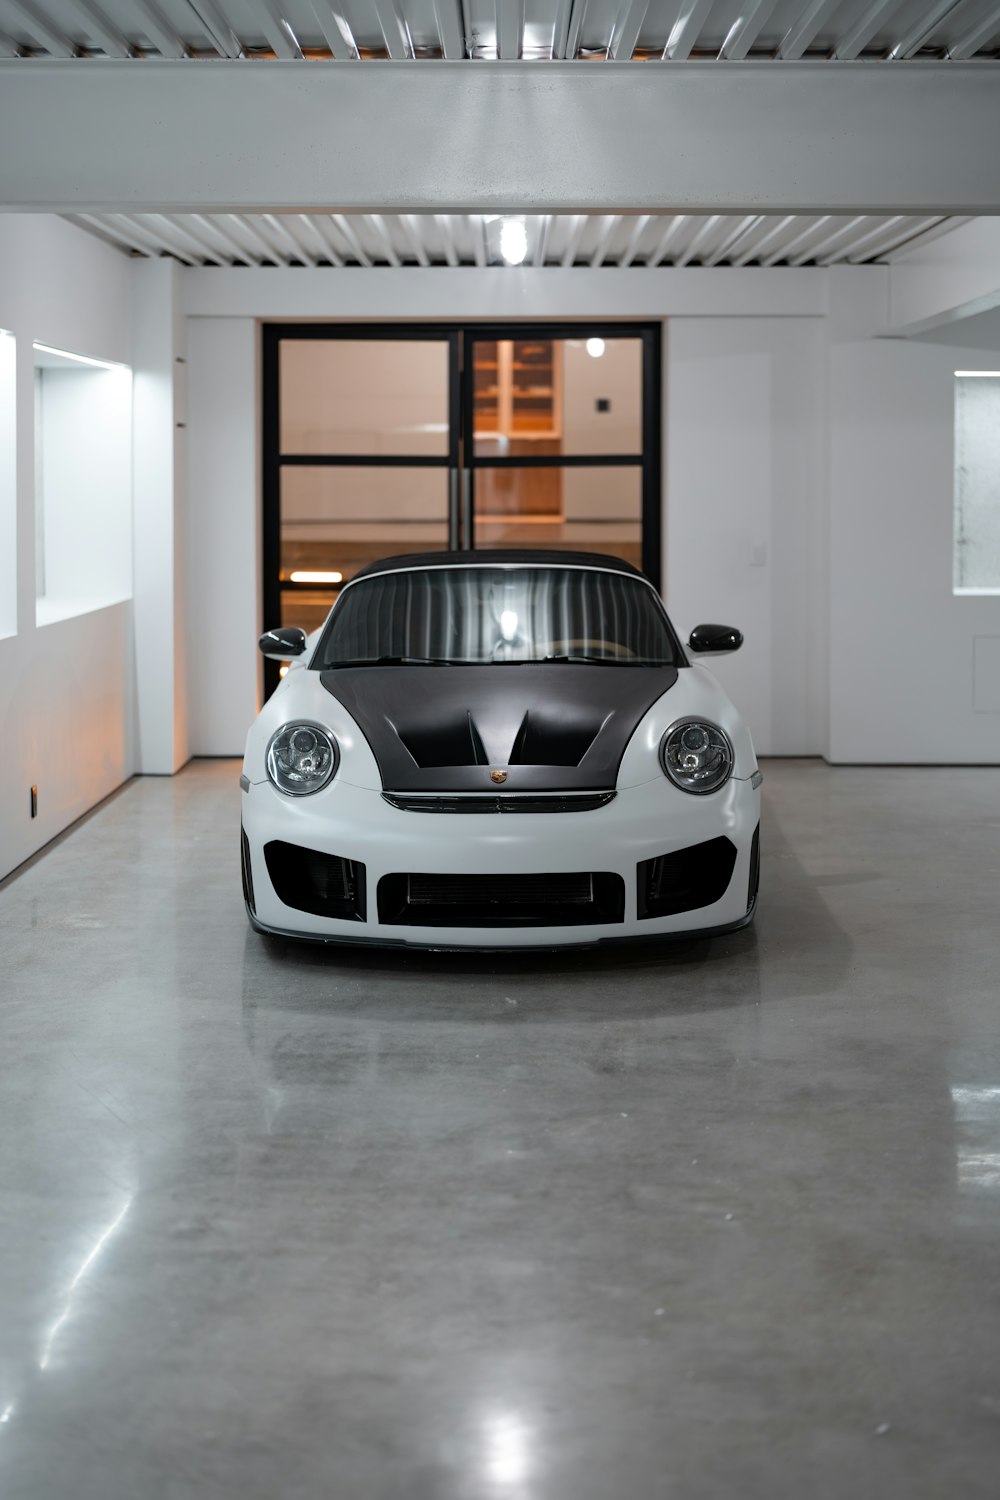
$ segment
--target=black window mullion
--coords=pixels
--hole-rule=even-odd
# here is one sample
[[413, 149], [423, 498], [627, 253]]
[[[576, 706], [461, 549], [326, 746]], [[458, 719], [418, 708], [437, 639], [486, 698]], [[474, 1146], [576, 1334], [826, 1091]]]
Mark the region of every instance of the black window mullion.
[[480, 457], [472, 459], [473, 467], [480, 468], [582, 468], [605, 467], [641, 467], [644, 463], [644, 454], [537, 455], [498, 456], [494, 455]]
[[350, 467], [421, 468], [430, 467], [449, 468], [450, 460], [448, 455], [435, 455], [323, 454], [304, 454], [300, 455], [281, 455], [277, 461], [281, 467]]

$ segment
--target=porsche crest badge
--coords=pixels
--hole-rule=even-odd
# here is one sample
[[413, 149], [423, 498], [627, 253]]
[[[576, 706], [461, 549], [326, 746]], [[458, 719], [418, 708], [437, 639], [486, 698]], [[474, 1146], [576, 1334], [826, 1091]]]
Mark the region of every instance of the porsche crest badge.
[[496, 784], [502, 784], [507, 781], [508, 772], [503, 769], [494, 769], [489, 772], [491, 781]]

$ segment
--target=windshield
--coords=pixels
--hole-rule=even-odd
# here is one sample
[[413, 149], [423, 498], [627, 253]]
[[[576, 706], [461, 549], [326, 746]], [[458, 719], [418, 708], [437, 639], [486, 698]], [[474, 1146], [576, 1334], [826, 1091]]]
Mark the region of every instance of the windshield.
[[347, 588], [336, 606], [311, 665], [316, 669], [391, 664], [520, 664], [530, 662], [579, 662], [621, 666], [673, 665], [678, 658], [672, 633], [653, 589], [640, 578], [581, 568], [480, 566], [416, 570], [372, 576]]

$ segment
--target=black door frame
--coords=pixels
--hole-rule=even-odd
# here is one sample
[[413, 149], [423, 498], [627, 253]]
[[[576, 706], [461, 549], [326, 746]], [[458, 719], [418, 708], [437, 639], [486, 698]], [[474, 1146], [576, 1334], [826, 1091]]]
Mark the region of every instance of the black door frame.
[[[261, 324], [262, 494], [262, 607], [264, 629], [280, 623], [282, 593], [309, 586], [281, 583], [280, 483], [282, 466], [442, 468], [449, 471], [449, 549], [474, 549], [474, 471], [479, 468], [572, 467], [642, 467], [642, 569], [658, 590], [661, 582], [662, 364], [662, 325], [658, 322], [610, 322], [590, 319], [552, 322], [373, 323], [265, 322]], [[642, 342], [642, 455], [475, 456], [472, 440], [473, 384], [463, 363], [469, 345], [479, 339], [560, 339], [577, 337], [640, 338]], [[448, 451], [442, 455], [307, 454], [283, 456], [280, 451], [280, 345], [283, 340], [320, 340], [443, 341], [449, 346]], [[265, 662], [265, 698], [279, 681], [277, 663]]]

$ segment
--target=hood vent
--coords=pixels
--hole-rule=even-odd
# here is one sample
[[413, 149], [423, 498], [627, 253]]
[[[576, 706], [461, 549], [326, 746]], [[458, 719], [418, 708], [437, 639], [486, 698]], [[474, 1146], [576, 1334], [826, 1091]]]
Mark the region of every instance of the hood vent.
[[635, 667], [580, 664], [529, 664], [469, 666], [388, 665], [323, 671], [321, 683], [354, 718], [376, 756], [384, 790], [395, 793], [495, 793], [499, 783], [507, 793], [614, 790], [622, 754], [642, 715], [678, 680], [675, 667]]
[[545, 765], [565, 767], [578, 766], [610, 716], [598, 716], [594, 712], [568, 705], [558, 709], [541, 707], [525, 712], [509, 757], [508, 765]]
[[466, 710], [464, 716], [443, 717], [422, 723], [413, 723], [402, 729], [387, 714], [386, 721], [398, 737], [417, 767], [423, 769], [464, 766], [487, 766], [490, 762], [470, 710]]
[[428, 723], [412, 723], [403, 727], [386, 716], [387, 721], [418, 768], [425, 769], [490, 765], [574, 767], [578, 766], [609, 718], [584, 709], [569, 713], [554, 707], [526, 710], [518, 728], [513, 745], [505, 750], [498, 745], [498, 758], [491, 762], [470, 709], [464, 715], [435, 719]]

